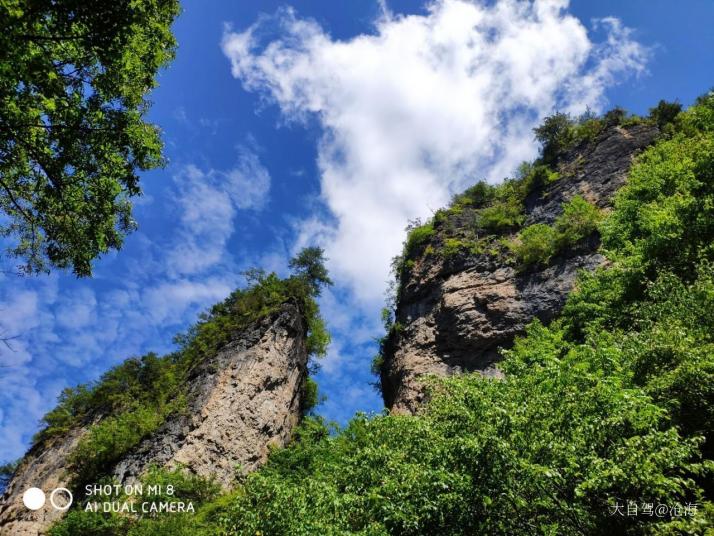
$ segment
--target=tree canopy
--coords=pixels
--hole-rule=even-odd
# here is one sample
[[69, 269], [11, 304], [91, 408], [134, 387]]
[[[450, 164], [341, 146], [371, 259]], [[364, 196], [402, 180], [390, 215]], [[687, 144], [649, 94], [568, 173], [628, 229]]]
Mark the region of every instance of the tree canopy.
[[79, 0], [0, 0], [0, 235], [10, 239], [7, 257], [21, 259], [20, 271], [28, 274], [56, 268], [70, 268], [79, 276], [91, 276], [91, 262], [101, 254], [120, 247], [125, 236], [135, 225], [131, 217], [131, 197], [141, 194], [137, 172], [157, 167], [162, 163], [162, 146], [158, 129], [144, 120], [150, 104], [145, 95], [156, 85], [156, 72], [174, 57], [176, 43], [169, 27], [179, 12], [178, 0], [98, 0], [91, 2]]

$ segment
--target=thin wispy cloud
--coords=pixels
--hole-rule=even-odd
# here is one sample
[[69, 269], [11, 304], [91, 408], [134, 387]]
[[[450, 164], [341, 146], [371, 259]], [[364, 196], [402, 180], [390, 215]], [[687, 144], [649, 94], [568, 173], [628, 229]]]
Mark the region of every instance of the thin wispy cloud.
[[246, 147], [239, 146], [236, 166], [228, 170], [203, 170], [194, 165], [186, 165], [173, 176], [176, 188], [175, 202], [180, 211], [180, 227], [175, 246], [168, 250], [167, 263], [172, 274], [193, 274], [207, 269], [224, 260], [226, 245], [234, 230], [234, 220], [238, 210], [260, 210], [264, 208], [270, 191], [271, 177], [255, 153]]

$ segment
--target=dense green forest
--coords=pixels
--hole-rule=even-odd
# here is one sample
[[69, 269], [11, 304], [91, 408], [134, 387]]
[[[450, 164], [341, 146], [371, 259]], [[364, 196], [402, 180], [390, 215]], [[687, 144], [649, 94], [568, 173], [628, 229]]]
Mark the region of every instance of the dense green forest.
[[[582, 274], [561, 315], [547, 327], [535, 320], [501, 362], [505, 379], [486, 379], [476, 374], [431, 381], [432, 400], [418, 416], [356, 416], [343, 430], [334, 430], [318, 417], [306, 416], [288, 448], [273, 451], [267, 466], [237, 482], [233, 493], [217, 496], [204, 481], [186, 479], [182, 494], [204, 499], [197, 514], [138, 520], [73, 511], [50, 532], [55, 536], [80, 534], [181, 535], [441, 534], [546, 535], [605, 534], [702, 534], [713, 526], [714, 330], [714, 93], [708, 93], [683, 113], [673, 109], [662, 123], [660, 139], [638, 157], [610, 213], [602, 216], [577, 200], [546, 234], [548, 247], [518, 251], [532, 239], [523, 235], [513, 251], [524, 262], [545, 262], [551, 251], [596, 226], [601, 236], [601, 250], [611, 262], [595, 272]], [[497, 189], [480, 185], [468, 195], [487, 195], [483, 203], [502, 222], [520, 213], [508, 207], [522, 202], [522, 180]], [[584, 124], [557, 117], [550, 131], [539, 130], [545, 148], [538, 165], [547, 166], [560, 149], [552, 144], [568, 145], [585, 130]], [[420, 235], [433, 232], [432, 221], [409, 235], [396, 270], [405, 270]], [[624, 515], [635, 504], [641, 515]], [[649, 121], [660, 121], [657, 108]]]

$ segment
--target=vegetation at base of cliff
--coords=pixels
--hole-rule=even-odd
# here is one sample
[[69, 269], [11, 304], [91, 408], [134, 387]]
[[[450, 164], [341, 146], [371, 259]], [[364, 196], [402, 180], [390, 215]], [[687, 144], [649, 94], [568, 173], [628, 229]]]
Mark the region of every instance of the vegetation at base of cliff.
[[[172, 534], [300, 535], [323, 534], [577, 535], [581, 534], [644, 535], [704, 534], [713, 527], [714, 459], [714, 92], [677, 117], [670, 134], [637, 157], [626, 186], [617, 194], [613, 212], [602, 222], [602, 247], [611, 264], [591, 274], [582, 274], [560, 317], [547, 327], [536, 321], [504, 356], [504, 379], [489, 379], [473, 374], [432, 381], [432, 399], [419, 416], [358, 416], [336, 434], [318, 418], [306, 418], [288, 448], [274, 450], [267, 465], [239, 482], [236, 491], [204, 506], [190, 528]], [[129, 534], [155, 534], [159, 521], [141, 520]], [[636, 507], [640, 515], [626, 515]]]
[[[139, 358], [131, 358], [104, 374], [96, 384], [64, 389], [57, 406], [44, 417], [45, 427], [35, 438], [36, 442], [48, 440], [82, 424], [90, 425], [89, 432], [82, 438], [70, 457], [75, 486], [94, 481], [103, 475], [131, 449], [160, 426], [170, 414], [184, 410], [186, 406], [183, 390], [190, 372], [205, 359], [214, 355], [226, 344], [255, 322], [276, 313], [285, 303], [294, 303], [300, 308], [307, 325], [306, 344], [310, 355], [320, 357], [325, 354], [330, 339], [315, 299], [323, 286], [332, 284], [324, 267], [323, 251], [318, 248], [306, 248], [290, 262], [293, 275], [282, 280], [274, 273], [267, 274], [259, 269], [247, 272], [248, 287], [234, 291], [228, 298], [200, 316], [200, 320], [184, 334], [175, 338], [180, 350], [162, 357], [151, 353]], [[308, 383], [305, 412], [317, 401], [316, 386]]]
[[[204, 518], [202, 514], [197, 515], [190, 513], [157, 514], [143, 513], [146, 522], [125, 513], [109, 512], [96, 512], [84, 509], [88, 501], [83, 501], [78, 508], [73, 509], [59, 522], [53, 525], [48, 532], [49, 536], [76, 536], [83, 535], [108, 536], [112, 535], [148, 536], [152, 535], [161, 536], [185, 534], [195, 536], [207, 535], [216, 533], [205, 532], [200, 528]], [[158, 504], [164, 502], [182, 502], [186, 505], [190, 502], [195, 510], [215, 499], [220, 495], [220, 487], [213, 479], [201, 477], [190, 473], [182, 466], [172, 469], [161, 469], [153, 466], [142, 479], [142, 485], [146, 493], [139, 497], [120, 494], [109, 497], [94, 497], [89, 502], [113, 501], [121, 503], [135, 501], [139, 499], [138, 503]], [[150, 485], [161, 491], [157, 493], [148, 492]], [[138, 512], [142, 508], [138, 505], [134, 505]]]

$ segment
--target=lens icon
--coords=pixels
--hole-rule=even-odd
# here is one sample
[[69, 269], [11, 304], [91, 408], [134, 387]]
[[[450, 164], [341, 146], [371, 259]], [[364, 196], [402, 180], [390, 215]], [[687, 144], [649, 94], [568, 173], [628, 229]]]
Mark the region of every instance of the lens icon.
[[23, 495], [23, 502], [26, 507], [30, 510], [38, 510], [44, 506], [46, 500], [45, 493], [40, 489], [35, 487], [31, 487], [26, 490]]
[[[71, 505], [73, 501], [73, 494], [66, 488], [60, 487], [53, 490], [50, 496], [50, 502], [55, 509], [62, 511], [67, 510]], [[65, 499], [58, 498], [59, 505], [56, 501], [56, 496], [59, 492], [65, 494]]]

